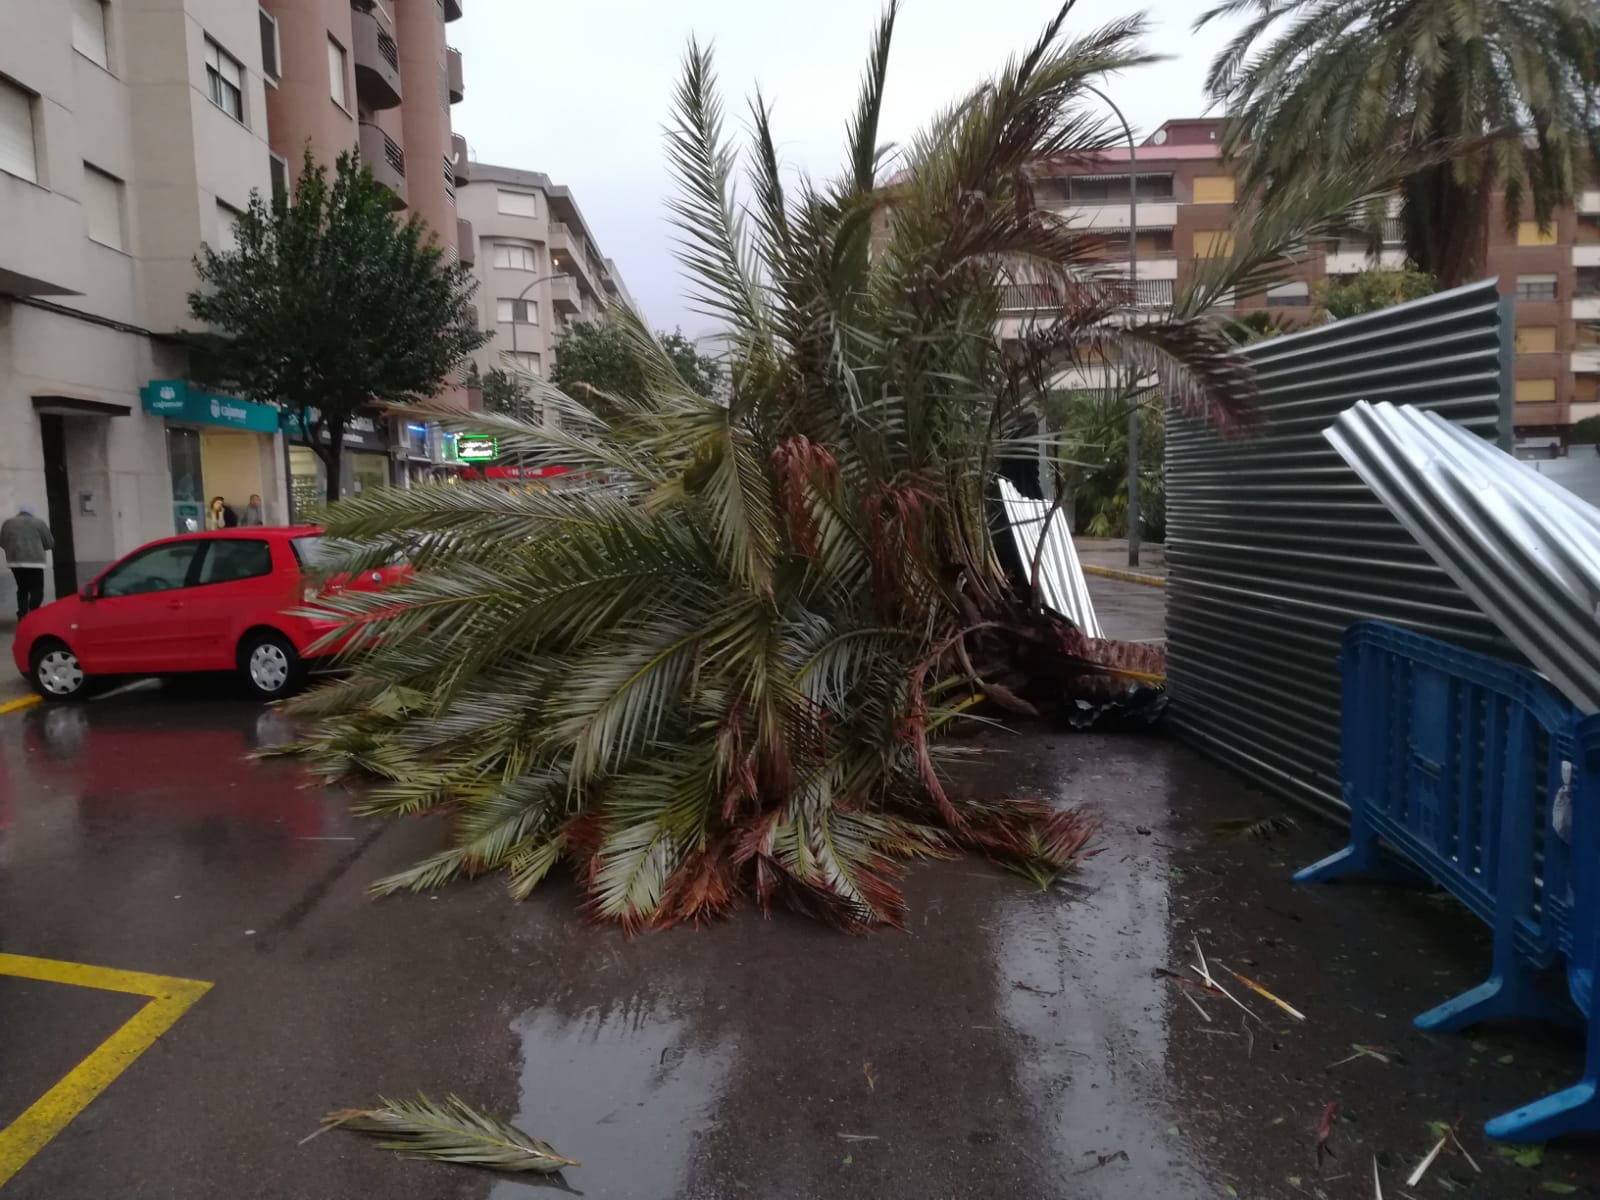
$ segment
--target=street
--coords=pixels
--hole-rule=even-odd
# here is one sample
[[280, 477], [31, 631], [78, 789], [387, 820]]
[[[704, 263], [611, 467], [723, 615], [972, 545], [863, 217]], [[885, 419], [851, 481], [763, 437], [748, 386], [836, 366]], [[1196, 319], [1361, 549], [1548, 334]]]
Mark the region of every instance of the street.
[[[491, 879], [426, 896], [370, 901], [364, 887], [435, 845], [428, 826], [353, 820], [346, 795], [309, 785], [295, 762], [245, 757], [286, 732], [277, 715], [225, 692], [186, 697], [147, 686], [78, 707], [41, 706], [0, 718], [0, 952], [203, 981], [212, 988], [4, 1184], [7, 1198], [517, 1197], [525, 1184], [397, 1156], [339, 1131], [300, 1144], [327, 1111], [395, 1097], [456, 1093], [584, 1162], [564, 1182], [589, 1197], [1017, 1196], [1078, 1198], [1370, 1196], [1370, 1159], [1405, 1170], [1430, 1147], [1429, 1121], [1463, 1117], [1462, 1138], [1487, 1178], [1452, 1153], [1432, 1168], [1479, 1196], [1536, 1197], [1543, 1182], [1594, 1177], [1594, 1151], [1552, 1151], [1537, 1170], [1511, 1165], [1477, 1131], [1482, 1119], [1570, 1080], [1577, 1043], [1536, 1028], [1452, 1038], [1416, 1034], [1409, 1016], [1481, 975], [1487, 952], [1476, 924], [1437, 900], [1384, 887], [1293, 888], [1288, 871], [1338, 844], [1337, 832], [1305, 822], [1270, 841], [1216, 839], [1211, 822], [1277, 810], [1174, 742], [1154, 736], [985, 735], [984, 783], [1096, 806], [1105, 814], [1104, 851], [1062, 887], [1042, 895], [973, 858], [912, 870], [910, 929], [851, 938], [783, 913], [634, 938], [580, 922], [574, 888], [563, 880], [518, 905]], [[0, 1127], [14, 1119], [140, 1008], [138, 997], [0, 976]], [[1156, 968], [1184, 969], [1197, 936], [1209, 954], [1266, 982], [1310, 1017], [1299, 1027], [1257, 1000], [1263, 1024], [1208, 998], [1208, 1023]], [[1342, 1106], [1319, 1183], [1313, 1150], [1317, 1120], [1331, 1100]], [[1395, 1057], [1346, 1061], [1352, 1044], [1386, 1045]]]

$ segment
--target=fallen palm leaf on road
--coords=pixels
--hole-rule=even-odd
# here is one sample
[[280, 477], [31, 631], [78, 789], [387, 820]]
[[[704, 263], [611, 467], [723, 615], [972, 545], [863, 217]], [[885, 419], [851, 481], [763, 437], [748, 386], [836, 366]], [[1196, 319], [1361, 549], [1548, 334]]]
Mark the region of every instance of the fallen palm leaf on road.
[[1242, 983], [1261, 996], [1274, 1004], [1296, 1020], [1304, 1021], [1308, 1019], [1299, 1011], [1261, 985], [1230, 968], [1226, 968]]
[[440, 1106], [420, 1095], [416, 1101], [397, 1102], [382, 1097], [380, 1108], [339, 1110], [324, 1117], [325, 1128], [340, 1128], [380, 1138], [379, 1146], [415, 1157], [486, 1168], [499, 1171], [550, 1174], [583, 1164], [560, 1155], [553, 1147], [495, 1118], [477, 1112], [453, 1094]]

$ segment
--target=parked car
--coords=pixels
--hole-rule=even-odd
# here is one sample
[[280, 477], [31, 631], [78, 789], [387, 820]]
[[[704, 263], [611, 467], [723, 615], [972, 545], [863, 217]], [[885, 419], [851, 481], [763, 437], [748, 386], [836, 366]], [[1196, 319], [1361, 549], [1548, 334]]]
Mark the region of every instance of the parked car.
[[[13, 644], [14, 664], [47, 701], [83, 699], [94, 683], [110, 678], [234, 671], [259, 698], [275, 699], [295, 692], [327, 649], [312, 650], [338, 623], [296, 615], [291, 611], [315, 599], [320, 592], [310, 573], [317, 567], [321, 531], [314, 526], [279, 528], [239, 528], [183, 535], [148, 543], [106, 569], [75, 595], [61, 598], [29, 614], [19, 623]], [[388, 567], [328, 583], [328, 590], [381, 587], [405, 567]]]

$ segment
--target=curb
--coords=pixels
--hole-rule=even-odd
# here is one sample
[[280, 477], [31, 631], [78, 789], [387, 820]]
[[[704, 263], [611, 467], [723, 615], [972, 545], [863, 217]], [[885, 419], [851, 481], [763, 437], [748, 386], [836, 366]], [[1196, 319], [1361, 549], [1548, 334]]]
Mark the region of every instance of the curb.
[[42, 697], [36, 694], [24, 696], [13, 700], [0, 702], [0, 715], [23, 710], [38, 704], [42, 702]]
[[1152, 587], [1165, 588], [1169, 584], [1166, 578], [1133, 571], [1088, 564], [1084, 564], [1082, 568], [1086, 574], [1091, 574]]

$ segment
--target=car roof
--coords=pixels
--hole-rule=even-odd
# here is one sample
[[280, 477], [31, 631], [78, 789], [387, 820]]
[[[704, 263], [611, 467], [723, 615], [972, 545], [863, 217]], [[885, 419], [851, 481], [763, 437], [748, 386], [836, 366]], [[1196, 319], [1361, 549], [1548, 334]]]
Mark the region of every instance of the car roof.
[[323, 527], [307, 525], [294, 526], [243, 526], [178, 534], [155, 541], [174, 541], [238, 538], [260, 538], [279, 539], [321, 536], [324, 532]]

